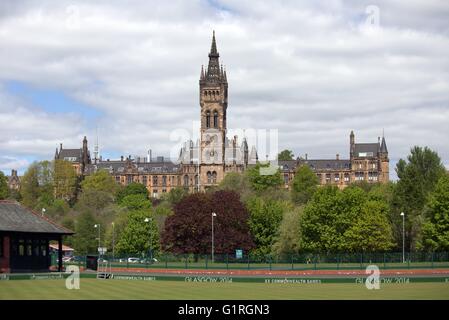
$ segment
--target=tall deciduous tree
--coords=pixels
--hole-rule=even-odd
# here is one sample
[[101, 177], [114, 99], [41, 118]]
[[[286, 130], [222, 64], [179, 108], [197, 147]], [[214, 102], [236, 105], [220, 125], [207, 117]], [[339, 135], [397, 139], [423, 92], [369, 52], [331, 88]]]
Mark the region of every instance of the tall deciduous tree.
[[254, 191], [251, 189], [251, 185], [249, 180], [248, 175], [236, 172], [232, 172], [225, 175], [224, 179], [219, 183], [218, 189], [221, 190], [233, 191], [240, 194], [241, 200], [245, 202], [250, 197], [254, 195]]
[[148, 198], [148, 191], [146, 187], [141, 183], [138, 183], [134, 182], [129, 184], [125, 187], [118, 191], [117, 196], [117, 202], [120, 204], [123, 198], [129, 195], [141, 195], [144, 197]]
[[388, 222], [387, 216], [388, 206], [384, 201], [370, 199], [367, 193], [358, 187], [352, 186], [341, 191], [334, 187], [319, 188], [305, 208], [300, 224], [301, 238], [301, 247], [309, 251], [322, 252], [373, 251], [386, 250], [392, 246], [391, 231], [391, 226]]
[[113, 177], [105, 170], [100, 170], [88, 176], [82, 181], [81, 185], [82, 191], [93, 190], [107, 192], [115, 197], [116, 193], [120, 187], [115, 181]]
[[248, 251], [254, 247], [247, 223], [250, 215], [241, 201], [237, 193], [228, 191], [218, 191], [213, 193], [201, 193], [189, 195], [179, 202], [174, 208], [174, 214], [167, 218], [162, 239], [162, 243], [165, 250], [176, 253], [211, 254], [212, 232], [212, 213], [216, 212], [216, 217], [214, 217], [214, 235], [215, 253], [233, 253], [237, 249], [242, 249]]
[[286, 210], [282, 219], [282, 221], [279, 227], [279, 232], [275, 242], [272, 249], [273, 253], [279, 256], [297, 254], [300, 250], [300, 221], [303, 210], [303, 207], [298, 207], [291, 210]]
[[55, 160], [54, 163], [53, 181], [55, 198], [59, 199], [63, 199], [67, 201], [71, 201], [75, 196], [77, 185], [77, 175], [75, 170], [70, 162], [63, 160]]
[[74, 243], [74, 248], [78, 254], [83, 255], [88, 254], [97, 253], [98, 241], [98, 235], [100, 231], [100, 237], [103, 237], [104, 228], [95, 228], [95, 224], [98, 224], [98, 221], [94, 217], [89, 211], [86, 211], [81, 213], [76, 221], [75, 226], [75, 233], [73, 241]]
[[406, 246], [409, 250], [414, 250], [419, 236], [424, 218], [424, 208], [430, 193], [432, 193], [438, 181], [445, 173], [445, 169], [438, 154], [427, 147], [423, 148], [415, 146], [411, 150], [410, 154], [407, 158], [407, 161], [400, 159], [397, 165], [396, 169], [399, 180], [395, 189], [393, 200], [393, 208], [390, 218], [395, 227], [395, 236], [400, 244], [402, 240], [402, 219], [400, 215], [401, 212], [405, 212]]
[[21, 196], [22, 198], [22, 202], [26, 207], [33, 208], [36, 206], [39, 196], [39, 189], [38, 172], [37, 163], [32, 163], [25, 172], [21, 180], [20, 189]]
[[278, 155], [278, 160], [280, 161], [293, 160], [294, 156], [293, 152], [290, 150], [286, 150], [288, 149], [281, 151]]
[[258, 164], [246, 171], [246, 173], [249, 179], [250, 185], [252, 189], [259, 192], [266, 190], [270, 188], [278, 188], [283, 183], [279, 168], [275, 168], [271, 167], [267, 164]]
[[159, 251], [159, 234], [155, 220], [148, 211], [142, 210], [134, 210], [129, 212], [128, 216], [128, 220], [124, 229], [120, 235], [117, 243], [116, 250], [118, 254], [137, 255], [141, 255], [143, 256], [151, 251], [154, 254]]
[[297, 170], [291, 186], [291, 194], [293, 202], [300, 204], [305, 204], [311, 199], [313, 195], [316, 191], [318, 187], [319, 182], [318, 178], [315, 173], [311, 170], [309, 166], [305, 165], [301, 165]]
[[393, 239], [392, 229], [388, 219], [388, 205], [384, 202], [372, 200], [368, 200], [364, 205], [359, 215], [349, 228], [343, 233], [344, 242], [344, 246], [348, 252], [381, 252], [389, 250], [394, 246]]
[[256, 247], [253, 251], [253, 254], [260, 257], [271, 253], [271, 249], [277, 237], [278, 237], [279, 227], [281, 223], [284, 212], [292, 208], [287, 203], [258, 197], [254, 197], [248, 201], [247, 206], [250, 213], [249, 226], [255, 242]]
[[426, 221], [423, 226], [422, 242], [421, 245], [426, 249], [442, 251], [449, 251], [449, 175], [445, 173], [439, 180], [433, 192], [431, 193], [428, 204], [428, 209], [426, 213]]
[[2, 171], [0, 171], [0, 200], [5, 199], [9, 196], [9, 191], [7, 178], [6, 177]]
[[21, 180], [21, 187], [20, 191], [22, 196], [22, 203], [29, 208], [39, 209], [51, 206], [54, 200], [53, 172], [52, 165], [49, 161], [43, 161], [41, 162], [36, 162], [30, 165]]

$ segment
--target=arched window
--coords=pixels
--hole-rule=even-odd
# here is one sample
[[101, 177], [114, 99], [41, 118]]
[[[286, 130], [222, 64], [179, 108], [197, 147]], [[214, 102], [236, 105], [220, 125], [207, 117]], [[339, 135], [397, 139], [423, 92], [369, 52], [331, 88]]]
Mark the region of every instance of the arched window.
[[212, 183], [212, 175], [210, 171], [208, 171], [207, 174], [207, 180], [208, 184]]
[[217, 174], [214, 170], [212, 173], [212, 183], [216, 183], [217, 181]]
[[214, 128], [217, 128], [218, 126], [218, 112], [216, 111], [214, 111]]
[[207, 111], [206, 114], [206, 127], [209, 128], [210, 128], [210, 111]]

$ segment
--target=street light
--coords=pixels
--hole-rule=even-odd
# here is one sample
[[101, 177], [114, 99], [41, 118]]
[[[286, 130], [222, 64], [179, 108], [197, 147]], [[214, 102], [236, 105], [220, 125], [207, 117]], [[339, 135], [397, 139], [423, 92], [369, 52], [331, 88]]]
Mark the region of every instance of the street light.
[[43, 207], [41, 213], [42, 211], [42, 217], [43, 217], [46, 211], [45, 207], [44, 209]]
[[402, 235], [403, 237], [402, 241], [403, 247], [403, 263], [405, 263], [405, 216], [404, 212], [401, 212], [400, 216], [401, 215], [403, 219], [403, 233], [402, 231], [403, 235]]
[[[94, 227], [97, 228], [98, 228], [98, 247], [100, 251], [101, 245], [101, 225], [99, 224], [95, 224]], [[100, 254], [101, 256], [101, 251]]]
[[[149, 231], [150, 241], [150, 260], [152, 263], [153, 259], [152, 244], [152, 239], [151, 224], [150, 225]], [[152, 221], [152, 218], [145, 218], [144, 222], [149, 223]]]
[[115, 225], [113, 221], [112, 224], [112, 252], [113, 258], [112, 256], [112, 261], [114, 261], [115, 257]]
[[214, 262], [214, 217], [216, 217], [217, 216], [215, 212], [212, 212], [211, 217], [212, 215], [212, 262]]

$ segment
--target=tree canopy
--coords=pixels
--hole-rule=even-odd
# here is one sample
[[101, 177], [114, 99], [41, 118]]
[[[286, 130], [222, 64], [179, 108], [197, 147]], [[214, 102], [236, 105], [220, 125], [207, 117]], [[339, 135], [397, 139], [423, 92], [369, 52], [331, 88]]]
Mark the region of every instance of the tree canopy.
[[1, 170], [0, 173], [0, 200], [6, 199], [9, 195], [9, 191], [7, 178]]
[[305, 204], [311, 199], [313, 195], [316, 191], [318, 187], [319, 183], [318, 177], [316, 176], [315, 172], [312, 171], [308, 165], [301, 165], [297, 170], [292, 183], [291, 188], [291, 194], [293, 202], [300, 204]]
[[242, 202], [241, 202], [237, 193], [229, 191], [217, 191], [213, 193], [202, 193], [192, 194], [182, 199], [174, 208], [174, 214], [170, 216], [166, 219], [165, 227], [162, 238], [162, 243], [165, 250], [175, 253], [211, 254], [212, 232], [212, 212], [216, 213], [216, 217], [214, 217], [214, 232], [215, 254], [233, 253], [237, 249], [250, 250], [254, 246], [247, 223], [249, 216], [248, 212]]
[[286, 150], [288, 149], [281, 151], [278, 155], [278, 160], [280, 161], [293, 160], [294, 156], [293, 152], [290, 150]]

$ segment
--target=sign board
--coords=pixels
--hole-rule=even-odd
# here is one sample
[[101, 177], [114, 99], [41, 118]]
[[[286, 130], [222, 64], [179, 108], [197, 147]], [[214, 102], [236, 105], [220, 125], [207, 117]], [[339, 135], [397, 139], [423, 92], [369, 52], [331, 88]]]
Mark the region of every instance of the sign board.
[[243, 257], [243, 250], [239, 249], [237, 249], [236, 252], [236, 259], [242, 259]]
[[99, 254], [105, 254], [107, 252], [107, 248], [105, 247], [98, 247], [98, 250]]

